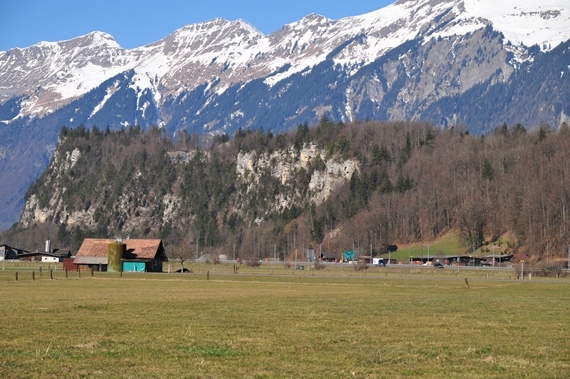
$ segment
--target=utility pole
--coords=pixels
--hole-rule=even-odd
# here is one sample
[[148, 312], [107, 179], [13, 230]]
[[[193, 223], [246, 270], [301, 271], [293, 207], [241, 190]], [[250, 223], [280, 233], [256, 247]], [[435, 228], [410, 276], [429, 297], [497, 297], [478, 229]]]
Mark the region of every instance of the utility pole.
[[570, 245], [568, 245], [568, 266], [565, 266], [568, 268], [568, 272], [570, 272]]
[[297, 249], [295, 249], [295, 260], [294, 265], [296, 269], [297, 266]]
[[409, 259], [410, 269], [410, 275], [412, 271], [411, 268], [412, 260], [411, 253], [410, 248], [411, 250], [411, 243], [409, 243], [408, 250]]

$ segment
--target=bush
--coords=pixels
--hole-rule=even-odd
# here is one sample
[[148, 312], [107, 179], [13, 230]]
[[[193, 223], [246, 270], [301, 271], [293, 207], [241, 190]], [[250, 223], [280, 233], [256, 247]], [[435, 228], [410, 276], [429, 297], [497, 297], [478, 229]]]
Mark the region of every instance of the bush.
[[367, 264], [363, 262], [360, 262], [354, 265], [354, 270], [358, 272], [362, 271], [366, 271], [368, 269], [368, 265]]
[[246, 262], [246, 266], [249, 267], [259, 267], [261, 264], [262, 263], [258, 260], [247, 260]]
[[322, 263], [318, 262], [315, 262], [313, 268], [315, 270], [322, 270], [326, 268], [326, 265]]
[[[566, 277], [567, 273], [562, 263], [555, 263], [539, 262], [534, 264], [530, 263], [524, 263], [524, 272], [523, 274], [525, 277], [532, 273], [533, 276], [544, 277]], [[519, 264], [512, 265], [518, 279], [520, 278], [522, 266], [519, 262]]]
[[535, 270], [534, 269], [533, 274], [543, 277], [548, 277], [550, 276], [555, 277], [559, 277], [563, 274], [565, 275], [566, 273], [564, 269], [564, 265], [560, 263], [555, 263], [539, 262], [534, 266]]

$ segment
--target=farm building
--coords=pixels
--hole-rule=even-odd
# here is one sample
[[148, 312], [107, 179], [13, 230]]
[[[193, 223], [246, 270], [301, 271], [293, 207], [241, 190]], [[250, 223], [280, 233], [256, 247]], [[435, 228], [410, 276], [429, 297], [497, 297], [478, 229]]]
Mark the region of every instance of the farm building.
[[28, 252], [20, 254], [16, 257], [21, 261], [34, 261], [48, 263], [53, 263], [62, 262], [66, 258], [70, 258], [71, 254], [69, 249], [54, 249], [49, 252]]
[[89, 238], [84, 241], [79, 249], [73, 262], [79, 268], [93, 269], [99, 271], [120, 272], [162, 272], [162, 264], [167, 261], [165, 250], [161, 240], [141, 239], [114, 240], [110, 239], [93, 239]]
[[46, 241], [46, 246], [45, 251], [41, 251], [31, 252], [6, 245], [0, 245], [0, 260], [9, 260], [32, 261], [51, 263], [62, 262], [64, 258], [71, 257], [70, 249], [52, 249], [51, 246], [50, 241]]
[[9, 260], [18, 259], [19, 256], [26, 253], [30, 253], [28, 251], [21, 249], [20, 249], [3, 244], [4, 245], [0, 245], [0, 261], [5, 260]]

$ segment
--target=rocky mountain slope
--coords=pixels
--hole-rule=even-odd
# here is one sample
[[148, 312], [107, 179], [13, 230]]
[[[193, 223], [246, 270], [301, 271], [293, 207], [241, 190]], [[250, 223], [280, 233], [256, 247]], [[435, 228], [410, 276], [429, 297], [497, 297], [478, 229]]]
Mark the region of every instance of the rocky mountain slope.
[[551, 0], [537, 4], [533, 1], [447, 0], [432, 1], [400, 0], [390, 6], [365, 15], [334, 20], [318, 15], [310, 15], [269, 35], [264, 35], [243, 20], [230, 21], [219, 19], [187, 26], [157, 42], [131, 50], [121, 48], [109, 34], [96, 32], [67, 41], [43, 42], [31, 47], [0, 52], [0, 179], [13, 185], [0, 193], [3, 204], [1, 226], [14, 222], [22, 204], [21, 196], [26, 187], [47, 165], [61, 126], [97, 125], [114, 129], [130, 125], [159, 125], [174, 135], [183, 129], [190, 133], [233, 134], [238, 128], [283, 131], [305, 122], [315, 123], [323, 114], [334, 120], [376, 119], [391, 120], [417, 119], [429, 120], [440, 126], [464, 124], [474, 133], [485, 133], [504, 122], [535, 126], [545, 122], [557, 128], [570, 112], [567, 91], [570, 74], [570, 53], [567, 42], [570, 38], [570, 5], [564, 0]]

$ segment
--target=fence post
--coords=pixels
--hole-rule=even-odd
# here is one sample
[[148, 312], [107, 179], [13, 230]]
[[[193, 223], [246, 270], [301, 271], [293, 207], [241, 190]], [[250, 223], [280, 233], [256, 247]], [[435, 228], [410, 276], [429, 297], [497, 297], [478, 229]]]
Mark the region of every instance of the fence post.
[[15, 280], [18, 281], [18, 273], [16, 270], [15, 275]]
[[32, 281], [35, 281], [35, 271], [32, 271]]
[[65, 268], [65, 277], [68, 278], [68, 270], [69, 269]]
[[53, 272], [54, 271], [50, 270], [50, 279], [53, 280]]

